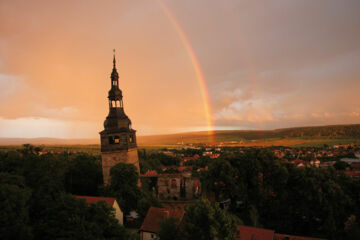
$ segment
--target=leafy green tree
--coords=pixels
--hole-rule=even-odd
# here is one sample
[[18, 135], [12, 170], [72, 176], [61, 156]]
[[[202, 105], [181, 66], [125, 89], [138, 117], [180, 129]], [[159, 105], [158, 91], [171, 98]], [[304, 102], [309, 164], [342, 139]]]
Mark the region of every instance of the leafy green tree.
[[30, 195], [31, 191], [26, 187], [24, 183], [24, 179], [20, 176], [2, 172], [0, 175], [0, 238], [5, 240], [8, 239], [32, 239], [31, 229], [29, 225], [28, 206], [28, 202]]
[[102, 170], [100, 160], [99, 158], [88, 154], [76, 154], [74, 158], [70, 159], [68, 165], [67, 170], [65, 176], [65, 187], [67, 191], [73, 194], [80, 195], [85, 195], [94, 196], [98, 194], [98, 189], [102, 184]]
[[160, 227], [159, 238], [162, 240], [178, 240], [180, 235], [179, 224], [179, 219], [173, 218], [174, 217], [169, 217], [160, 222]]
[[151, 153], [148, 157], [148, 159], [155, 159], [159, 160], [162, 165], [167, 166], [179, 165], [180, 161], [180, 159], [176, 157], [170, 156], [163, 153], [157, 152], [153, 152], [155, 153]]
[[182, 221], [181, 225], [181, 229], [180, 238], [183, 239], [211, 240], [219, 239], [228, 240], [235, 239], [237, 232], [237, 227], [240, 223], [239, 219], [234, 216], [229, 214], [227, 211], [223, 210], [216, 203], [213, 207], [208, 200], [203, 200], [189, 207]]
[[147, 213], [150, 206], [161, 207], [162, 207], [160, 202], [155, 198], [152, 192], [144, 190], [142, 190], [139, 197], [137, 207], [137, 212], [139, 215], [140, 220], [143, 220], [145, 217]]
[[112, 209], [106, 202], [99, 202], [95, 204], [88, 205], [83, 199], [76, 199], [68, 194], [62, 193], [49, 205], [51, 206], [45, 208], [41, 216], [35, 237], [37, 239], [89, 239], [93, 240], [100, 239], [128, 239], [128, 234], [124, 228], [116, 220]]
[[101, 200], [100, 202], [90, 205], [87, 211], [87, 228], [93, 239], [131, 239], [130, 234], [123, 226], [119, 225], [115, 215], [114, 211], [111, 206]]
[[337, 170], [345, 170], [348, 166], [349, 168], [349, 164], [345, 162], [341, 161], [337, 161], [334, 165], [334, 168]]
[[139, 177], [135, 165], [123, 163], [119, 163], [110, 169], [110, 177], [111, 175], [110, 184], [110, 190], [112, 195], [116, 197], [122, 210], [126, 213], [128, 213], [132, 210], [134, 210], [137, 208], [138, 200], [140, 197], [140, 190], [138, 186], [138, 181]]
[[355, 215], [351, 215], [347, 220], [345, 223], [345, 236], [344, 238], [345, 240], [360, 239], [360, 226], [356, 219], [356, 217]]
[[215, 195], [217, 201], [225, 200], [232, 197], [232, 195], [237, 189], [235, 173], [230, 163], [226, 160], [216, 159], [209, 166], [208, 171], [204, 171], [201, 176], [201, 180], [203, 188], [207, 191], [214, 191]]

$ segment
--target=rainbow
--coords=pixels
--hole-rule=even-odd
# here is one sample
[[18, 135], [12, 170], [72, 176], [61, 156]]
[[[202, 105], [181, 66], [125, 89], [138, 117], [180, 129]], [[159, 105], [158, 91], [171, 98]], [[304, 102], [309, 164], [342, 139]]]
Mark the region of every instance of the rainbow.
[[210, 101], [205, 79], [203, 74], [199, 63], [189, 41], [186, 36], [186, 35], [178, 22], [175, 17], [170, 10], [165, 4], [162, 0], [158, 0], [159, 4], [170, 21], [176, 30], [188, 54], [190, 58], [195, 71], [196, 77], [198, 81], [200, 87], [203, 103], [205, 114], [207, 125], [207, 130], [209, 137], [210, 142], [213, 143], [215, 142], [214, 131], [214, 125], [212, 119], [212, 113]]

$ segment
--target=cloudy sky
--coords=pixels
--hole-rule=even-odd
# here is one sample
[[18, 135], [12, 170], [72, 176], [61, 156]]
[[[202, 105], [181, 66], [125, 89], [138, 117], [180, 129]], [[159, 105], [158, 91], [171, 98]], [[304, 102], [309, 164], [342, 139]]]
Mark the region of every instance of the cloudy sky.
[[[161, 1], [149, 0], [68, 0], [60, 1], [38, 0], [0, 0], [0, 137], [49, 137], [72, 138], [97, 138], [108, 111], [107, 99], [112, 65], [112, 48], [116, 49], [118, 71], [120, 76], [120, 87], [123, 91], [125, 109], [139, 135], [206, 130], [207, 125], [200, 85], [190, 57], [179, 34], [161, 5]], [[186, 36], [202, 69], [208, 89], [215, 129], [269, 129], [299, 126], [360, 123], [360, 1], [356, 0], [266, 0], [260, 1], [246, 0], [162, 0], [163, 4], [169, 9]]]

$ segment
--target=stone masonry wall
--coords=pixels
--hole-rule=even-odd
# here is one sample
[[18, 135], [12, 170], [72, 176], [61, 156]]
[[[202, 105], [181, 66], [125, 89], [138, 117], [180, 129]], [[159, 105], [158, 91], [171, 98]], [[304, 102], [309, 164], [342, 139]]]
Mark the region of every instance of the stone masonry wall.
[[139, 174], [140, 172], [138, 156], [137, 148], [133, 148], [126, 150], [122, 150], [110, 152], [102, 152], [102, 166], [104, 183], [105, 185], [109, 184], [110, 178], [110, 169], [117, 164], [121, 162], [123, 163], [132, 164], [137, 168]]

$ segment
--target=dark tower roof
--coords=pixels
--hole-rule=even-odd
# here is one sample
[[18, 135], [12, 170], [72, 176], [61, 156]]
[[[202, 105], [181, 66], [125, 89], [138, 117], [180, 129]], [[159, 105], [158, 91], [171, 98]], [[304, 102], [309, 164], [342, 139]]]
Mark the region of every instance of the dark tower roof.
[[111, 77], [111, 88], [108, 93], [109, 105], [109, 113], [104, 122], [104, 128], [105, 128], [103, 132], [109, 133], [114, 132], [136, 132], [131, 127], [131, 121], [125, 113], [123, 105], [123, 97], [122, 92], [119, 87], [119, 76], [116, 67], [115, 51], [114, 49], [113, 66]]
[[119, 76], [116, 67], [115, 51], [114, 49], [113, 63], [113, 67], [111, 75], [111, 88], [108, 93], [108, 98], [110, 99], [117, 100], [122, 98], [122, 92], [119, 88], [118, 84]]

